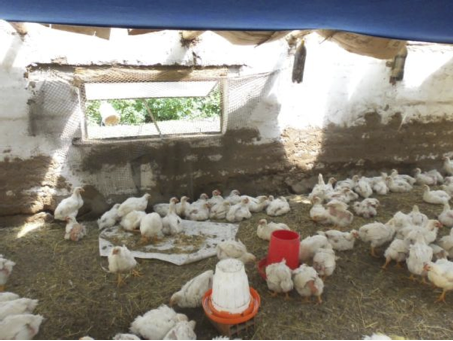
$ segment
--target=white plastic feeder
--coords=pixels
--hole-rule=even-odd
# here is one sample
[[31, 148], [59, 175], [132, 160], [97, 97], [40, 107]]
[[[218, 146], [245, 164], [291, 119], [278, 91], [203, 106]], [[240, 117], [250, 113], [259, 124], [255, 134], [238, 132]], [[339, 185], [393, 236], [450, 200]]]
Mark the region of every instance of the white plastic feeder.
[[238, 260], [229, 258], [221, 261], [217, 263], [215, 273], [213, 279], [212, 295], [211, 298], [213, 306], [216, 310], [226, 312], [233, 314], [239, 314], [246, 310], [249, 307], [251, 299], [248, 278], [244, 268], [244, 264]]

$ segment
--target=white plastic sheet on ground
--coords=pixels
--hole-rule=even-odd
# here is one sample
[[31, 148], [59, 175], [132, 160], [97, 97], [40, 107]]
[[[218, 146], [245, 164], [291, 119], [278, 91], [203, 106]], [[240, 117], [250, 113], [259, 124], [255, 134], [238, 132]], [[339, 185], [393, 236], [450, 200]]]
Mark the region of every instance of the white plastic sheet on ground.
[[168, 236], [156, 243], [152, 243], [145, 245], [141, 245], [139, 241], [141, 237], [140, 234], [136, 234], [124, 231], [120, 226], [115, 226], [102, 231], [99, 238], [99, 248], [101, 256], [108, 256], [112, 247], [124, 245], [130, 249], [134, 257], [148, 259], [157, 259], [179, 265], [195, 262], [216, 255], [216, 245], [223, 241], [235, 239], [236, 234], [239, 226], [236, 224], [209, 222], [201, 222], [182, 220], [183, 231], [180, 235]]

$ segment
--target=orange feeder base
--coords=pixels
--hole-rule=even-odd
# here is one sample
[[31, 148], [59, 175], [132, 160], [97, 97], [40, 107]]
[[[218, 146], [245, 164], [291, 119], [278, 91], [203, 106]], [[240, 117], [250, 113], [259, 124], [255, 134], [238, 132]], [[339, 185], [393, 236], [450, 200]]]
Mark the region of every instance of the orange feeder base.
[[244, 331], [254, 327], [254, 318], [256, 315], [260, 306], [260, 297], [256, 290], [250, 287], [251, 300], [248, 308], [240, 314], [231, 314], [227, 312], [219, 311], [214, 308], [211, 299], [212, 289], [208, 290], [204, 295], [202, 302], [203, 309], [206, 315], [211, 322], [221, 334], [230, 337], [237, 335]]

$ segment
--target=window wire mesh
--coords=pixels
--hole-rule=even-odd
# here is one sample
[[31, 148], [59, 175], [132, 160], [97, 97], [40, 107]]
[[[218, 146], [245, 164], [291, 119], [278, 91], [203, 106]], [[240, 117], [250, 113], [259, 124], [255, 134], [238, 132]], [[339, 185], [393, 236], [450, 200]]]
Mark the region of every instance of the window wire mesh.
[[[219, 134], [231, 129], [239, 129], [251, 127], [250, 118], [259, 104], [267, 95], [275, 77], [279, 75], [281, 70], [253, 75], [223, 77], [217, 79], [220, 92], [220, 100], [221, 112], [220, 116], [191, 120], [183, 119], [179, 120], [157, 121], [151, 120], [147, 123], [135, 125], [125, 125], [121, 124], [112, 126], [89, 125], [86, 118], [86, 110], [87, 100], [85, 94], [84, 83], [75, 85], [70, 72], [61, 72], [53, 70], [42, 72], [36, 78], [41, 80], [40, 84], [35, 90], [35, 103], [39, 108], [32, 114], [38, 119], [40, 115], [59, 116], [62, 127], [54, 126], [55, 131], [64, 139], [78, 137], [91, 143], [100, 142], [107, 139], [127, 139], [131, 138], [140, 139], [166, 137], [182, 135], [206, 135]], [[107, 74], [96, 79], [96, 83], [117, 83], [152, 82], [156, 80], [152, 77], [137, 72], [127, 78], [123, 75]], [[214, 79], [210, 78], [190, 81], [196, 82]], [[168, 87], [172, 84], [167, 82]]]

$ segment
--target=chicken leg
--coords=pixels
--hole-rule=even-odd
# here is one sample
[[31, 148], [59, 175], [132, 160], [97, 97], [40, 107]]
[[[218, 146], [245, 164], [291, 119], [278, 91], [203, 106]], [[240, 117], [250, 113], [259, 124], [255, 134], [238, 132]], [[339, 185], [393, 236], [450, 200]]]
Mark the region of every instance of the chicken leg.
[[402, 267], [400, 262], [396, 262], [395, 267], [399, 268], [400, 269], [404, 268]]
[[132, 276], [137, 277], [141, 277], [142, 275], [142, 274], [139, 270], [133, 269], [131, 272]]
[[316, 304], [322, 304], [323, 300], [322, 302], [322, 299], [320, 294], [318, 297], [317, 295], [317, 299], [318, 303]]
[[124, 285], [124, 282], [120, 273], [118, 273], [117, 280], [117, 287], [120, 287], [123, 283]]
[[381, 268], [385, 270], [387, 270], [387, 267], [390, 262], [391, 262], [391, 258], [386, 258], [386, 262], [385, 263]]
[[409, 280], [416, 281], [416, 279], [414, 275], [415, 274], [411, 274], [408, 278]]
[[371, 256], [375, 258], [379, 258], [379, 257], [377, 254], [376, 256], [375, 249], [372, 245], [371, 250]]
[[0, 285], [0, 292], [4, 292], [6, 288], [5, 287], [4, 285]]
[[439, 297], [435, 302], [437, 303], [438, 302], [442, 302], [447, 303], [445, 302], [446, 294], [447, 291], [444, 289], [442, 293]]
[[289, 293], [287, 291], [285, 294], [285, 300], [287, 300], [287, 301], [292, 299], [289, 297]]
[[269, 291], [270, 296], [273, 297], [277, 297], [278, 295], [278, 293], [273, 291]]

